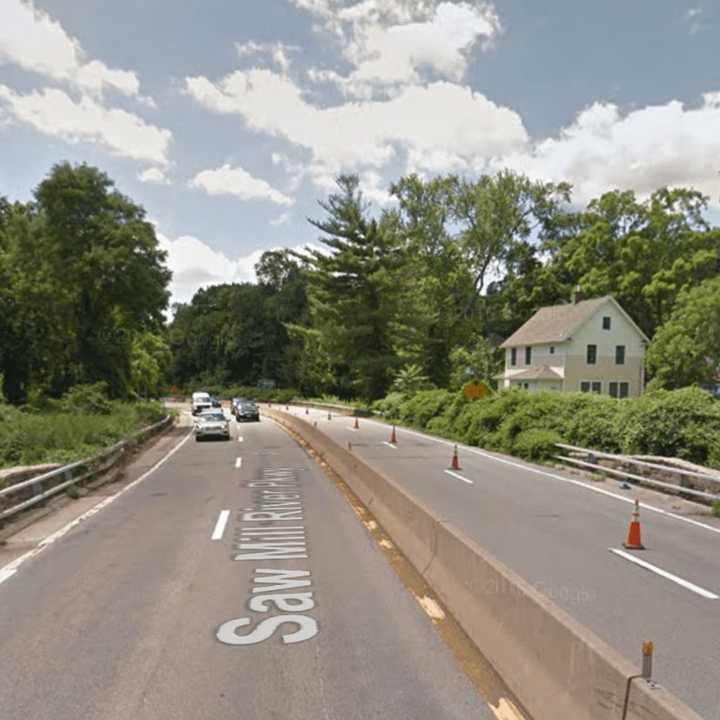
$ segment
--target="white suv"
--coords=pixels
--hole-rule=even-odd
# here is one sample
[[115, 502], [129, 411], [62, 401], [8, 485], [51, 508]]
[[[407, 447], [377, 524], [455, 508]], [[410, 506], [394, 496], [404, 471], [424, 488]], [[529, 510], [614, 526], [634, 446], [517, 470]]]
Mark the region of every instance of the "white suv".
[[211, 396], [206, 392], [194, 392], [192, 395], [192, 415], [198, 415], [205, 410], [212, 409], [213, 406]]

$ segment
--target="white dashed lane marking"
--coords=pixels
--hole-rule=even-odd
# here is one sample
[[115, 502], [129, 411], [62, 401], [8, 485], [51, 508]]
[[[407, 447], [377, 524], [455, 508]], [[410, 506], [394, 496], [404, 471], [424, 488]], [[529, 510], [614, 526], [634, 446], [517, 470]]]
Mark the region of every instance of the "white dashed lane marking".
[[216, 541], [221, 540], [224, 534], [230, 515], [230, 510], [226, 509], [221, 511], [218, 518], [213, 532], [210, 540]]
[[679, 585], [707, 599], [715, 600], [720, 599], [719, 596], [712, 592], [679, 577], [645, 561], [627, 552], [617, 549], [609, 548], [610, 552], [630, 562], [654, 573]]

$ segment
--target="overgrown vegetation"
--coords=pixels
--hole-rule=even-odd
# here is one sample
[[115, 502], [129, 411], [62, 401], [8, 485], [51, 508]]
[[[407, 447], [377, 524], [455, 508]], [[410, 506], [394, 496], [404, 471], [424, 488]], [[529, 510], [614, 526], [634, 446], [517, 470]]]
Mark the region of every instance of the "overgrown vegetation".
[[411, 395], [393, 393], [373, 405], [374, 409], [388, 419], [469, 444], [538, 461], [546, 460], [559, 452], [553, 445], [560, 442], [611, 452], [679, 457], [705, 466], [720, 467], [720, 405], [705, 392], [695, 387], [672, 391], [660, 390], [635, 399], [618, 400], [593, 394], [528, 393], [518, 390], [501, 392], [484, 399], [468, 401], [461, 394], [443, 390], [422, 391]]
[[33, 192], [32, 202], [12, 204], [0, 196], [0, 393], [11, 403], [18, 405], [44, 397], [56, 399], [74, 385], [103, 381], [116, 399], [153, 395], [168, 365], [169, 353], [162, 335], [168, 296], [167, 286], [171, 276], [152, 224], [147, 221], [144, 209], [119, 193], [105, 173], [85, 165], [75, 166], [59, 163]]
[[40, 404], [17, 407], [0, 403], [0, 468], [45, 463], [65, 463], [87, 457], [127, 436], [135, 431], [160, 420], [167, 414], [165, 408], [158, 402], [127, 402], [107, 399], [103, 385], [77, 386], [57, 400], [45, 400]]

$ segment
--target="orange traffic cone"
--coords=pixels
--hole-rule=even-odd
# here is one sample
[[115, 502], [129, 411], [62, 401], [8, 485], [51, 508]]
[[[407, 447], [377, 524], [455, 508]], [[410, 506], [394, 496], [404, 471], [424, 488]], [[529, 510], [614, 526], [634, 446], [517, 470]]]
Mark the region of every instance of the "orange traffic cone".
[[639, 517], [639, 500], [636, 499], [630, 522], [627, 540], [623, 544], [626, 549], [635, 549], [637, 550], [644, 549], [641, 539], [641, 533]]
[[359, 422], [357, 417], [355, 417], [353, 427], [353, 429], [358, 430], [359, 430]]
[[393, 445], [397, 444], [397, 439], [396, 430], [395, 426], [392, 426], [392, 430], [390, 440], [390, 444], [394, 444]]
[[461, 468], [459, 463], [458, 452], [458, 448], [455, 444], [453, 454], [451, 461], [450, 470], [460, 470]]

